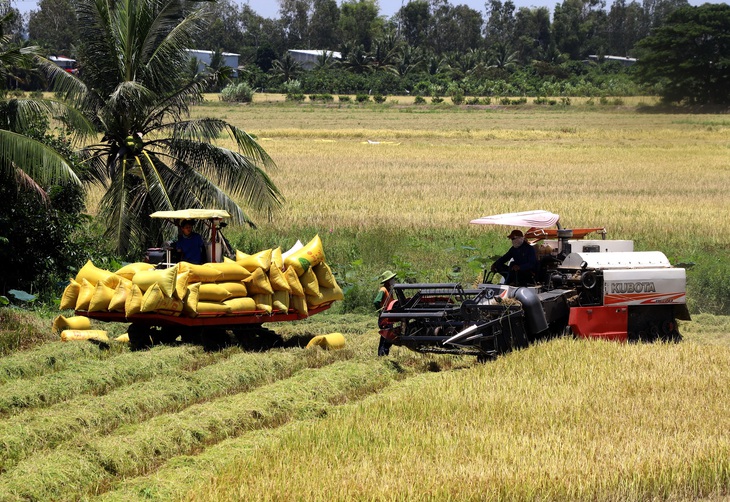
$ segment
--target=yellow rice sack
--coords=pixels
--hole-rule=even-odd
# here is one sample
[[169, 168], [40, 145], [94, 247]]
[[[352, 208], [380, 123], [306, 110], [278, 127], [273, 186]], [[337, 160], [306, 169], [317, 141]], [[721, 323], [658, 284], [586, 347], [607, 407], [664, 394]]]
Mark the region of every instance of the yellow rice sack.
[[132, 288], [132, 284], [131, 281], [125, 282], [124, 281], [119, 283], [109, 303], [108, 308], [109, 311], [118, 312], [124, 312], [126, 300]]
[[166, 269], [146, 271], [136, 273], [131, 281], [136, 285], [144, 292], [157, 283], [166, 296], [171, 297], [175, 294], [178, 269], [178, 264], [173, 267]]
[[65, 316], [59, 315], [53, 320], [52, 327], [54, 333], [59, 333], [67, 329], [76, 330], [87, 330], [91, 328], [90, 318], [83, 316], [74, 316], [66, 318]]
[[284, 275], [290, 287], [291, 293], [294, 296], [304, 297], [305, 293], [303, 289], [299, 278], [293, 268], [285, 269]]
[[202, 283], [198, 282], [188, 286], [186, 295], [184, 301], [183, 310], [186, 316], [191, 317], [197, 317], [197, 307], [199, 300], [199, 289]]
[[335, 277], [327, 263], [322, 262], [312, 268], [314, 272], [318, 283], [321, 288], [333, 288], [337, 285]]
[[99, 282], [96, 286], [95, 290], [91, 298], [88, 309], [89, 312], [94, 312], [107, 311], [111, 300], [115, 292], [115, 289], [105, 286], [103, 282]]
[[239, 281], [244, 279], [251, 275], [249, 271], [234, 261], [224, 257], [224, 263], [208, 263], [203, 266], [212, 268], [222, 273], [216, 280], [216, 282], [233, 281]]
[[300, 276], [312, 267], [326, 260], [325, 259], [322, 243], [318, 234], [312, 240], [301, 249], [287, 257], [284, 261], [286, 267], [291, 267], [295, 269], [298, 276]]
[[221, 277], [221, 272], [214, 268], [203, 265], [191, 264], [192, 263], [182, 261], [178, 263], [179, 268], [179, 272], [189, 271], [190, 274], [188, 279], [190, 283], [200, 282], [205, 283], [210, 283], [215, 282]]
[[311, 295], [315, 296], [319, 295], [319, 285], [316, 276], [311, 268], [310, 268], [299, 277], [303, 289], [306, 295]]
[[274, 291], [273, 298], [272, 307], [274, 311], [284, 312], [288, 312], [290, 303], [290, 294], [285, 291]]
[[258, 268], [253, 271], [251, 276], [243, 281], [248, 291], [249, 295], [258, 294], [273, 294], [273, 290], [266, 272], [262, 268]]
[[271, 286], [274, 291], [285, 291], [289, 293], [291, 292], [291, 287], [287, 279], [284, 274], [278, 266], [272, 266], [269, 271], [269, 279]]
[[252, 297], [256, 305], [256, 310], [264, 311], [271, 315], [273, 308], [272, 309], [273, 296], [270, 294], [257, 294]]
[[155, 265], [149, 263], [143, 262], [133, 262], [135, 263], [130, 263], [122, 267], [114, 273], [115, 274], [131, 281], [133, 277], [137, 272], [149, 271], [154, 269]]
[[77, 310], [84, 311], [88, 310], [91, 300], [95, 291], [95, 284], [91, 284], [86, 278], [82, 278], [80, 282], [80, 288], [75, 308]]
[[128, 333], [125, 333], [115, 338], [115, 341], [121, 343], [128, 343], [130, 342]]
[[134, 283], [125, 302], [125, 313], [126, 317], [139, 313], [141, 309], [143, 294], [140, 288]]
[[223, 302], [227, 306], [230, 308], [229, 315], [234, 315], [243, 313], [252, 312], [256, 310], [256, 303], [254, 299], [249, 297], [243, 297], [241, 298], [232, 298]]
[[65, 342], [70, 341], [74, 341], [93, 340], [108, 343], [109, 339], [106, 331], [100, 330], [69, 330], [61, 331], [61, 340]]
[[331, 333], [326, 335], [320, 335], [316, 336], [307, 344], [306, 348], [310, 348], [318, 346], [326, 350], [335, 350], [345, 348], [345, 337], [340, 333]]
[[185, 295], [187, 292], [187, 288], [189, 280], [190, 272], [188, 271], [182, 272], [178, 272], [176, 279], [175, 292], [175, 297], [181, 300], [185, 299]]
[[307, 304], [311, 306], [318, 306], [322, 304], [334, 301], [340, 301], [344, 299], [344, 295], [343, 292], [339, 286], [334, 287], [336, 288], [320, 288], [320, 293], [317, 295], [307, 295], [306, 298]]
[[230, 298], [238, 298], [247, 296], [248, 293], [245, 284], [241, 281], [237, 281], [233, 282], [224, 282], [216, 283], [220, 286], [226, 289], [230, 294]]
[[204, 301], [221, 302], [231, 297], [231, 293], [227, 289], [216, 283], [202, 283], [199, 289], [199, 301]]
[[60, 310], [75, 309], [76, 304], [81, 285], [73, 279], [70, 279], [69, 285], [65, 288], [61, 298], [60, 305]]
[[81, 283], [82, 279], [87, 279], [92, 285], [96, 285], [97, 282], [101, 281], [115, 275], [111, 272], [97, 267], [89, 259], [86, 264], [80, 269], [75, 278], [76, 282]]
[[183, 303], [180, 299], [168, 296], [163, 292], [161, 287], [156, 283], [145, 292], [142, 299], [142, 303], [139, 311], [143, 313], [151, 312], [155, 312], [166, 315], [179, 316], [183, 309]]
[[197, 308], [198, 315], [223, 315], [231, 313], [231, 307], [223, 303], [198, 301]]
[[266, 271], [269, 270], [271, 263], [272, 250], [268, 249], [252, 255], [249, 255], [238, 250], [236, 250], [236, 263], [244, 267], [250, 272], [254, 272], [256, 268], [261, 268]]
[[281, 247], [278, 247], [272, 250], [271, 261], [272, 265], [276, 265], [280, 270], [284, 270], [284, 264]]
[[294, 309], [301, 317], [308, 317], [308, 310], [306, 301], [304, 297], [296, 296], [290, 296], [290, 308]]
[[100, 282], [106, 286], [115, 290], [120, 283], [124, 283], [129, 287], [131, 287], [132, 281], [116, 274], [113, 274], [104, 279]]

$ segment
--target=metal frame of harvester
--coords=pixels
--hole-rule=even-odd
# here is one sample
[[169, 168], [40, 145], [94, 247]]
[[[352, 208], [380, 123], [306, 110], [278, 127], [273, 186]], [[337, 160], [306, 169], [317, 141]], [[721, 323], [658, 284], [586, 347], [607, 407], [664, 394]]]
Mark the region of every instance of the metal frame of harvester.
[[[571, 333], [577, 337], [630, 341], [677, 341], [681, 339], [676, 320], [691, 320], [686, 304], [686, 270], [671, 265], [664, 254], [658, 251], [634, 252], [632, 241], [607, 240], [605, 228], [564, 229], [558, 224], [559, 216], [543, 210], [490, 216], [473, 220], [473, 224], [489, 224], [530, 227], [524, 234], [533, 245], [546, 244], [557, 253], [543, 257], [534, 284], [520, 287], [491, 283], [493, 276], [486, 273], [481, 284], [469, 289], [457, 283], [418, 284], [396, 284], [391, 292], [391, 298], [379, 317], [380, 334], [396, 345], [404, 346], [416, 351], [475, 355], [481, 359], [488, 359], [513, 349], [524, 347], [536, 339]], [[599, 240], [583, 239], [595, 231], [602, 236]]]

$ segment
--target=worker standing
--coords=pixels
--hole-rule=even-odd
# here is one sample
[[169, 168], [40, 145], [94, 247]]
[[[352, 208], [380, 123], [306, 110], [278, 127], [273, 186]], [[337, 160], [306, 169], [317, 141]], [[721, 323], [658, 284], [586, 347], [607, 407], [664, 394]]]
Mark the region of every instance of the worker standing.
[[533, 283], [538, 264], [536, 250], [525, 240], [523, 232], [515, 228], [507, 237], [512, 243], [512, 247], [501, 257], [494, 262], [491, 267], [491, 272], [496, 272], [503, 276], [506, 284], [520, 286], [524, 286]]
[[[379, 277], [380, 288], [373, 302], [375, 308], [379, 313], [388, 305], [391, 295], [390, 293], [395, 282], [396, 274], [389, 270], [385, 270]], [[387, 356], [393, 343], [381, 335], [380, 337], [378, 349], [378, 356]], [[384, 326], [378, 326], [383, 330]]]

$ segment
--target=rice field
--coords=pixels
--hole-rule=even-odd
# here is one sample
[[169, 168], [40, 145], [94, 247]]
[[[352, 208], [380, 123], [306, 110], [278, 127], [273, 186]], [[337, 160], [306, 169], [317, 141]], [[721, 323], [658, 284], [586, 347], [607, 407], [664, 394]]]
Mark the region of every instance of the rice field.
[[[0, 362], [0, 500], [209, 501], [270, 500], [636, 500], [726, 500], [730, 495], [730, 318], [693, 311], [693, 320], [679, 326], [686, 339], [678, 344], [621, 344], [559, 338], [480, 364], [467, 357], [420, 355], [394, 346], [388, 358], [375, 358], [378, 333], [374, 314], [341, 314], [336, 308], [303, 321], [270, 326], [282, 337], [277, 347], [256, 352], [235, 345], [216, 352], [189, 345], [162, 346], [139, 352], [117, 342], [108, 346], [59, 342], [37, 315], [3, 309], [0, 336], [23, 338]], [[195, 114], [220, 116], [256, 135], [279, 166], [272, 175], [288, 201], [281, 212], [255, 232], [235, 230], [228, 235], [242, 245], [282, 244], [320, 232], [329, 261], [373, 287], [376, 274], [408, 247], [414, 272], [448, 267], [471, 251], [455, 250], [464, 243], [496, 252], [505, 249], [501, 230], [468, 225], [469, 220], [482, 215], [539, 208], [556, 211], [567, 225], [606, 225], [610, 237], [634, 239], [638, 249], [660, 249], [674, 260], [698, 256], [722, 264], [729, 242], [727, 189], [730, 185], [730, 122], [722, 115], [636, 113], [635, 103], [605, 107], [574, 102], [570, 107], [496, 107], [410, 106], [403, 97], [388, 105], [290, 105], [273, 96], [249, 106], [232, 106], [213, 101], [195, 109]], [[304, 348], [313, 335], [342, 332], [347, 346], [338, 352]], [[126, 326], [96, 323], [91, 327], [123, 333]]]
[[[134, 352], [117, 343], [106, 349], [83, 342], [50, 342], [0, 358], [0, 400], [17, 404], [5, 407], [0, 416], [0, 500], [160, 500], [535, 500], [665, 500], [723, 499], [730, 486], [730, 318], [705, 315], [681, 326], [686, 338], [681, 344], [627, 344], [554, 339], [481, 365], [467, 357], [422, 355], [395, 346], [387, 358], [376, 358], [377, 333], [373, 316], [323, 313], [304, 321], [274, 326], [282, 340], [280, 347], [256, 353], [234, 346], [213, 353], [187, 344]], [[304, 348], [309, 338], [338, 328], [346, 336], [346, 347], [338, 352]], [[58, 365], [40, 369], [38, 362], [58, 355]]]
[[231, 106], [213, 102], [196, 110], [201, 115], [215, 114], [255, 135], [280, 167], [272, 176], [288, 201], [273, 225], [279, 227], [311, 227], [325, 232], [335, 229], [385, 227], [404, 230], [439, 228], [468, 233], [470, 220], [486, 214], [541, 208], [558, 212], [567, 226], [606, 226], [611, 237], [677, 242], [678, 247], [695, 245], [722, 246], [730, 245], [730, 222], [727, 215], [727, 190], [730, 185], [730, 123], [724, 115], [696, 115], [637, 113], [633, 107], [572, 106], [562, 107], [479, 107], [380, 105], [286, 105], [275, 102], [249, 106]]

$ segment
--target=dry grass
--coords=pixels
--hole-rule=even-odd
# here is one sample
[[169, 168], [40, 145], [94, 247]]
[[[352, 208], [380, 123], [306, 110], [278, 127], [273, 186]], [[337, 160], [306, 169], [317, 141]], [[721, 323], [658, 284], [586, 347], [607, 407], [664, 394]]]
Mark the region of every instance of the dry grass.
[[335, 228], [389, 227], [399, 229], [453, 228], [464, 232], [471, 218], [498, 212], [542, 208], [557, 211], [567, 225], [606, 225], [614, 238], [662, 235], [687, 245], [700, 235], [704, 245], [730, 244], [730, 220], [720, 217], [727, 208], [726, 187], [730, 186], [730, 172], [727, 167], [729, 122], [720, 116], [640, 114], [632, 110], [594, 107], [479, 109], [356, 106], [284, 105], [272, 104], [236, 107], [213, 105], [198, 108], [195, 113], [219, 115], [255, 134], [281, 168], [272, 175], [288, 201], [273, 225], [284, 228], [310, 226], [325, 231]]

